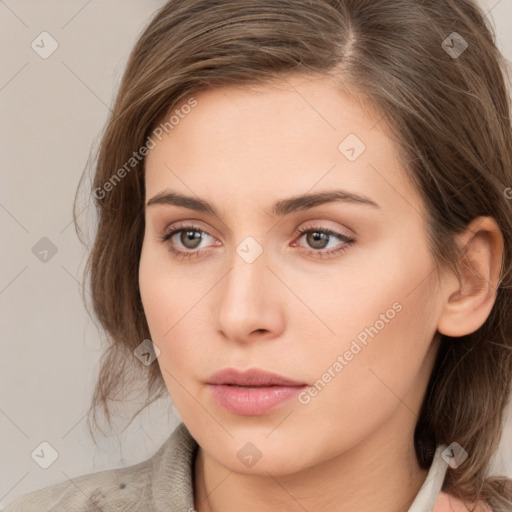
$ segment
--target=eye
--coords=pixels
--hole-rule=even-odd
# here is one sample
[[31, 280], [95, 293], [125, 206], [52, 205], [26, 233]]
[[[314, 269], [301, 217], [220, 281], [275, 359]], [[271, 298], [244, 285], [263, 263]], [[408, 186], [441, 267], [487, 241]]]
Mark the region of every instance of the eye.
[[[326, 228], [311, 226], [307, 228], [301, 228], [297, 230], [301, 235], [298, 240], [304, 238], [306, 242], [312, 249], [306, 251], [309, 256], [318, 257], [327, 257], [346, 250], [355, 242], [355, 239], [343, 234]], [[336, 245], [336, 239], [338, 242]]]
[[[326, 228], [311, 226], [311, 227], [298, 229], [297, 232], [301, 235], [298, 240], [304, 239], [311, 249], [301, 246], [302, 250], [305, 250], [308, 256], [319, 257], [327, 257], [347, 250], [356, 240], [341, 233]], [[198, 227], [193, 225], [174, 225], [160, 236], [161, 241], [167, 245], [169, 251], [177, 257], [185, 258], [187, 257], [198, 256], [208, 248], [200, 247], [203, 240], [213, 237]], [[218, 241], [212, 245], [221, 245]], [[298, 242], [294, 242], [291, 246], [296, 246]]]
[[[178, 257], [190, 257], [194, 255], [198, 255], [202, 249], [199, 247], [202, 241], [207, 237], [213, 238], [210, 235], [197, 227], [192, 225], [180, 225], [176, 226], [173, 226], [170, 230], [165, 232], [161, 237], [161, 241], [167, 244], [169, 251]], [[176, 244], [181, 247], [184, 249], [176, 248]]]

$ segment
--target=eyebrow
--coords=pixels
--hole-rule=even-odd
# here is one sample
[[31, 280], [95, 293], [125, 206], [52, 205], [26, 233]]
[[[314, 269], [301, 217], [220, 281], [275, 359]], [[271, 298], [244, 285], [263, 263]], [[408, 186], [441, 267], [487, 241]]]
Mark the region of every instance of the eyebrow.
[[[307, 210], [323, 204], [335, 202], [342, 202], [367, 205], [376, 208], [381, 208], [378, 204], [368, 197], [340, 189], [335, 189], [317, 193], [300, 195], [278, 201], [273, 204], [271, 212], [275, 216], [282, 216], [295, 212]], [[197, 198], [173, 192], [165, 191], [156, 195], [146, 202], [146, 207], [157, 205], [173, 205], [217, 216], [219, 216], [214, 207], [204, 200]]]

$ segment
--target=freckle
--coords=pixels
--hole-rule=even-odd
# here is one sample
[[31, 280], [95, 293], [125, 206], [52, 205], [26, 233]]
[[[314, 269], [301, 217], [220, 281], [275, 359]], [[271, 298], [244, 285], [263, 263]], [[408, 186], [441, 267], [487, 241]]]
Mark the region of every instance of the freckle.
[[119, 486], [120, 489], [124, 489], [126, 486], [126, 484], [125, 483], [121, 483]]

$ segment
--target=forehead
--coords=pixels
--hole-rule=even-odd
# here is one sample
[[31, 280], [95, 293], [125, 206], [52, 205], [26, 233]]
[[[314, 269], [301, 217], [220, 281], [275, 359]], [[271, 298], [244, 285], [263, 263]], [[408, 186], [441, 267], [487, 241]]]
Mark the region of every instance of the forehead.
[[[201, 127], [208, 129], [213, 134], [222, 130], [234, 137], [236, 131], [243, 135], [254, 126], [251, 133], [253, 139], [257, 135], [271, 139], [278, 132], [280, 140], [296, 135], [320, 138], [330, 131], [341, 135], [348, 127], [361, 135], [374, 129], [383, 117], [370, 102], [353, 90], [327, 75], [317, 76], [293, 75], [258, 84], [225, 86], [200, 90], [178, 103], [170, 113], [183, 110], [193, 97], [197, 104], [188, 114], [180, 116], [179, 122], [173, 127], [172, 132], [188, 138], [190, 134], [183, 127], [190, 124], [186, 119], [195, 119], [194, 131]], [[382, 133], [382, 128], [374, 133], [375, 137]], [[281, 129], [284, 124], [288, 128], [284, 133]]]
[[418, 199], [399, 162], [398, 148], [387, 131], [381, 115], [369, 102], [341, 87], [329, 77], [292, 76], [264, 84], [220, 87], [199, 91], [177, 104], [170, 113], [176, 121], [161, 137], [146, 159], [146, 195], [157, 193], [167, 186], [186, 191], [187, 185], [197, 194], [208, 194], [221, 187], [225, 193], [248, 197], [270, 193], [282, 196], [303, 193], [315, 187], [341, 186], [361, 192], [365, 191], [391, 201], [399, 199], [413, 201]]

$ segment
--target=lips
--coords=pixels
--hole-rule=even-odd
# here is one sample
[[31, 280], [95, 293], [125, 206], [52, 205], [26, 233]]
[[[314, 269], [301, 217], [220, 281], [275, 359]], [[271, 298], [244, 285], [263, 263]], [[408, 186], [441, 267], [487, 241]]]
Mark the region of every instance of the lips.
[[208, 384], [241, 386], [248, 387], [291, 386], [301, 387], [308, 384], [305, 382], [301, 382], [290, 379], [274, 373], [255, 368], [241, 372], [233, 368], [226, 368], [212, 375], [207, 382]]
[[229, 368], [216, 373], [210, 377], [207, 383], [213, 399], [220, 405], [229, 412], [238, 415], [253, 416], [265, 414], [297, 395], [308, 384], [284, 377], [277, 374], [257, 369], [252, 369], [242, 372]]

